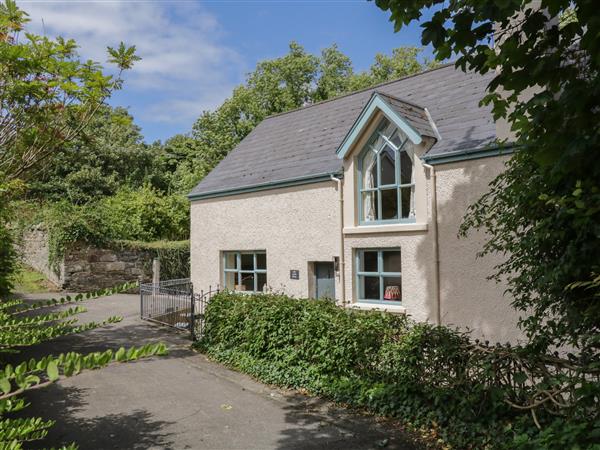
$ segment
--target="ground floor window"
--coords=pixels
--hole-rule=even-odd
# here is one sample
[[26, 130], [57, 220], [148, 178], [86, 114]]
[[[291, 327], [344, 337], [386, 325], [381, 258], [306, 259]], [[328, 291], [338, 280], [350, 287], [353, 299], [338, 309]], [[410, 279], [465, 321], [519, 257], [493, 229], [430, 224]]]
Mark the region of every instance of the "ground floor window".
[[267, 276], [266, 251], [223, 251], [223, 266], [224, 270], [223, 277], [223, 284], [226, 289], [238, 291], [257, 292], [262, 292], [267, 284]]
[[356, 281], [358, 300], [369, 302], [398, 302], [402, 300], [401, 279], [401, 252], [399, 248], [391, 248], [389, 249], [360, 249], [356, 251]]

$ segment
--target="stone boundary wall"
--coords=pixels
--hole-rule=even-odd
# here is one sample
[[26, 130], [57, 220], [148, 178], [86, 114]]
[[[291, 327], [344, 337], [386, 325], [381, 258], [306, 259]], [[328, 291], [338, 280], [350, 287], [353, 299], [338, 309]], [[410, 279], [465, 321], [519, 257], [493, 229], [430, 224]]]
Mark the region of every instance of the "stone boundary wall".
[[51, 267], [48, 260], [49, 253], [48, 238], [47, 234], [43, 228], [37, 228], [24, 233], [20, 247], [24, 263], [41, 272], [62, 290], [73, 292], [86, 292], [115, 286], [115, 285], [139, 280], [150, 281], [152, 277], [152, 253], [146, 250], [139, 249], [99, 248], [87, 245], [77, 245], [68, 252], [56, 268]]

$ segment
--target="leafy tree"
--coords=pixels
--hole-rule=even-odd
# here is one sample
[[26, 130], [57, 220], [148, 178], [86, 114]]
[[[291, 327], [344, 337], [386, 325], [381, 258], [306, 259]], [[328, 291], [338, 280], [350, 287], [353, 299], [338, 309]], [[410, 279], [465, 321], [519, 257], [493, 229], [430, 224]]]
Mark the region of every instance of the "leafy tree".
[[245, 84], [234, 89], [232, 96], [214, 111], [205, 111], [195, 123], [190, 137], [195, 141], [195, 145], [187, 144], [194, 149], [180, 170], [186, 181], [179, 189], [190, 189], [199, 181], [245, 137], [259, 123], [270, 115], [287, 111], [396, 78], [421, 71], [431, 64], [419, 62], [418, 56], [421, 50], [413, 47], [395, 49], [390, 57], [379, 53], [375, 62], [368, 72], [355, 73], [350, 59], [334, 45], [322, 51], [320, 57], [309, 54], [298, 44], [292, 41], [288, 55], [258, 63], [255, 71], [249, 74]]
[[476, 0], [460, 0], [448, 3], [441, 0], [375, 0], [378, 7], [390, 11], [396, 30], [421, 17], [423, 7], [433, 7], [432, 19], [422, 24], [422, 43], [433, 47], [438, 60], [457, 54], [456, 67], [481, 73], [496, 71], [483, 103], [492, 105], [495, 118], [508, 120], [516, 137], [515, 144], [518, 148], [504, 172], [491, 184], [491, 191], [471, 208], [462, 230], [464, 234], [471, 228], [483, 228], [490, 235], [482, 253], [500, 252], [508, 256], [497, 268], [495, 278], [507, 280], [514, 307], [523, 312], [520, 324], [530, 338], [532, 349], [543, 350], [551, 346], [569, 345], [578, 349], [582, 357], [597, 363], [600, 359], [600, 284], [597, 277], [600, 272], [600, 160], [597, 156], [600, 145], [600, 24], [597, 1], [591, 0], [516, 1]]
[[41, 162], [61, 148], [63, 144], [76, 138], [99, 110], [105, 99], [122, 86], [121, 72], [131, 68], [138, 58], [135, 54], [135, 47], [127, 47], [122, 43], [116, 48], [108, 47], [109, 62], [117, 67], [117, 76], [107, 75], [98, 63], [79, 60], [75, 41], [58, 38], [54, 40], [29, 33], [21, 34], [28, 20], [25, 12], [18, 8], [14, 0], [5, 0], [5, 4], [0, 4], [0, 175], [7, 179], [22, 178], [40, 166]]
[[318, 79], [316, 83], [316, 88], [312, 96], [313, 101], [321, 101], [338, 96], [351, 90], [352, 81], [355, 76], [352, 64], [350, 58], [339, 50], [335, 43], [330, 47], [322, 50]]
[[55, 201], [67, 198], [76, 205], [95, 200], [101, 197], [113, 195], [122, 186], [139, 187], [148, 182], [161, 187], [165, 187], [166, 181], [158, 159], [160, 149], [144, 144], [140, 128], [134, 124], [133, 119], [125, 109], [103, 106], [82, 131], [72, 142], [64, 144], [47, 162], [35, 178], [29, 182], [29, 196]]

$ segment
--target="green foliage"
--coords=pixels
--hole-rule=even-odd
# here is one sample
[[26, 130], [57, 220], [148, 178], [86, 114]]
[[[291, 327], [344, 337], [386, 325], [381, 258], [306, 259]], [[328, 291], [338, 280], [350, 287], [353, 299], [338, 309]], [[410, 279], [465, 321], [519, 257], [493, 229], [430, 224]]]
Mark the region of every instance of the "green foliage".
[[572, 448], [592, 448], [600, 432], [600, 419], [597, 407], [600, 391], [598, 367], [586, 366], [585, 361], [572, 358], [562, 359], [552, 355], [541, 356], [525, 348], [498, 345], [494, 346], [471, 341], [468, 334], [443, 327], [415, 323], [404, 317], [380, 312], [367, 312], [340, 308], [328, 301], [294, 299], [279, 295], [247, 295], [224, 292], [212, 298], [205, 313], [205, 333], [198, 346], [211, 357], [244, 371], [266, 382], [292, 388], [303, 388], [337, 401], [365, 408], [377, 413], [400, 418], [412, 427], [433, 430], [430, 434], [455, 448], [557, 449]]
[[102, 198], [96, 202], [76, 205], [68, 201], [41, 204], [36, 207], [28, 201], [17, 205], [21, 221], [19, 228], [23, 230], [41, 223], [49, 233], [50, 263], [56, 264], [73, 244], [80, 243], [102, 247], [116, 240], [154, 241], [159, 240], [183, 240], [189, 238], [189, 203], [183, 196], [173, 195], [165, 195], [150, 186], [145, 185], [138, 189], [122, 188], [113, 196]]
[[73, 141], [62, 146], [29, 183], [27, 197], [55, 201], [66, 199], [75, 204], [81, 204], [95, 201], [103, 197], [113, 195], [123, 186], [137, 189], [147, 183], [163, 189], [166, 182], [160, 164], [160, 149], [144, 144], [140, 128], [133, 123], [133, 119], [124, 108], [101, 107], [94, 117]]
[[187, 239], [189, 235], [189, 202], [185, 197], [176, 195], [168, 196], [148, 186], [144, 186], [139, 189], [122, 188], [116, 195], [103, 199], [91, 209], [98, 210], [101, 215], [110, 221], [110, 232], [106, 237], [118, 239], [152, 241], [160, 239], [173, 240]]
[[[54, 356], [47, 356], [37, 359], [30, 359], [13, 365], [4, 363], [0, 365], [0, 448], [23, 449], [23, 444], [42, 439], [46, 436], [54, 421], [45, 421], [40, 418], [12, 418], [10, 414], [23, 410], [27, 405], [21, 395], [32, 389], [42, 388], [62, 379], [76, 375], [86, 370], [101, 368], [113, 363], [135, 361], [137, 359], [166, 354], [167, 350], [163, 343], [143, 345], [142, 347], [91, 353], [86, 355], [70, 352]], [[26, 347], [69, 334], [78, 333], [121, 320], [117, 316], [102, 322], [77, 323], [74, 316], [86, 310], [76, 304], [91, 299], [126, 291], [132, 288], [135, 284], [127, 284], [73, 297], [66, 297], [27, 305], [20, 300], [6, 300], [0, 303], [0, 356], [4, 353], [14, 353]], [[58, 311], [54, 307], [74, 305]], [[52, 308], [52, 312], [43, 312], [48, 308]], [[73, 443], [67, 448], [76, 448]]]
[[17, 255], [14, 247], [13, 236], [12, 232], [7, 226], [6, 222], [0, 218], [0, 296], [4, 296], [8, 294], [13, 287], [14, 280], [13, 276], [16, 271], [17, 265]]
[[[320, 56], [308, 54], [298, 43], [290, 42], [289, 53], [279, 58], [259, 62], [254, 71], [247, 76], [246, 83], [234, 89], [232, 96], [214, 111], [205, 111], [196, 122], [185, 145], [187, 149], [182, 169], [186, 182], [177, 187], [188, 191], [200, 180], [266, 117], [294, 109], [393, 79], [419, 72], [432, 65], [428, 62], [420, 63], [418, 56], [421, 50], [413, 47], [396, 48], [390, 56], [377, 54], [375, 62], [368, 72], [354, 73], [350, 59], [334, 45], [323, 50]], [[186, 138], [177, 137], [177, 145], [181, 144]], [[168, 143], [166, 147], [171, 147], [175, 142]]]
[[474, 228], [486, 231], [489, 238], [482, 254], [499, 253], [508, 256], [495, 272], [496, 279], [506, 279], [514, 306], [524, 314], [520, 324], [529, 337], [532, 347], [544, 353], [548, 348], [566, 346], [574, 348], [596, 364], [600, 363], [600, 302], [600, 283], [590, 283], [600, 271], [600, 194], [598, 183], [600, 176], [600, 160], [595, 157], [600, 146], [600, 25], [597, 0], [524, 1], [462, 0], [448, 3], [441, 0], [375, 0], [378, 7], [389, 11], [397, 29], [421, 17], [421, 9], [433, 7], [432, 19], [423, 23], [422, 44], [433, 46], [437, 59], [443, 59], [457, 53], [456, 67], [481, 73], [496, 71], [483, 103], [491, 105], [495, 119], [507, 119], [516, 137], [517, 155], [513, 157], [505, 172], [492, 183], [490, 192], [470, 209], [462, 233]]
[[51, 155], [63, 144], [74, 140], [94, 116], [107, 97], [122, 86], [121, 72], [131, 68], [134, 62], [139, 59], [135, 54], [135, 47], [126, 47], [122, 42], [117, 49], [108, 48], [109, 60], [119, 70], [116, 76], [105, 74], [101, 66], [95, 62], [80, 60], [75, 41], [61, 38], [52, 39], [30, 33], [20, 34], [28, 21], [26, 12], [19, 9], [14, 0], [6, 0], [0, 6], [0, 104], [2, 126], [0, 130], [0, 175], [5, 179], [14, 179], [29, 176]]

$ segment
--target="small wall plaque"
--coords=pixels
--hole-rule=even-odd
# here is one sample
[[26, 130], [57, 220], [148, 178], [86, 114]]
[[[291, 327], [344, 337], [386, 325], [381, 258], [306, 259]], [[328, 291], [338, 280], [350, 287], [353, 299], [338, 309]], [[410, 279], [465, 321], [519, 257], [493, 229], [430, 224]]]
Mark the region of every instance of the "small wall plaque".
[[295, 280], [299, 280], [299, 270], [290, 270], [290, 279]]

